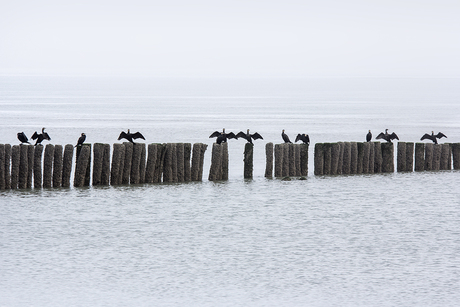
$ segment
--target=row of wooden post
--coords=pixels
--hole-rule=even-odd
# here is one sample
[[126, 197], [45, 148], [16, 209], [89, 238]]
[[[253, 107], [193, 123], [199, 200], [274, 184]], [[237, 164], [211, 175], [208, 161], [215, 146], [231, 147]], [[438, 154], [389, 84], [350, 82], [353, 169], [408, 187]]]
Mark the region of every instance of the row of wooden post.
[[[110, 145], [97, 143], [93, 145], [85, 144], [76, 148], [75, 167], [73, 185], [77, 187], [89, 186], [92, 180], [92, 186], [148, 183], [202, 181], [204, 154], [207, 148], [206, 144], [197, 143], [193, 145], [193, 151], [190, 143], [149, 144], [146, 151], [146, 144], [138, 143], [113, 144], [112, 163], [110, 157]], [[18, 189], [31, 188], [70, 187], [74, 146], [69, 144], [65, 146], [49, 144], [45, 146], [18, 145], [0, 144], [0, 189]]]

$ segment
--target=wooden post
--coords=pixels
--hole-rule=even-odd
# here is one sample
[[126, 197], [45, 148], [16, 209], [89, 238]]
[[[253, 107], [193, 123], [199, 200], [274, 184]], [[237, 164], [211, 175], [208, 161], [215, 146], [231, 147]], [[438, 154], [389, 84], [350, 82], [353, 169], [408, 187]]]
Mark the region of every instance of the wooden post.
[[133, 147], [133, 143], [129, 142], [124, 142], [125, 148], [124, 164], [123, 168], [122, 179], [122, 184], [129, 184], [130, 182], [131, 169], [132, 165]]
[[342, 167], [342, 174], [350, 174], [351, 172], [351, 146], [350, 142], [344, 142], [343, 164]]
[[406, 171], [406, 143], [404, 142], [398, 142], [397, 149], [397, 172], [402, 172]]
[[184, 150], [184, 143], [178, 143], [176, 144], [177, 164], [177, 181], [180, 182], [184, 182], [185, 180], [185, 169]]
[[20, 149], [19, 145], [14, 145], [12, 146], [11, 173], [11, 189], [17, 189], [18, 187], [19, 175], [20, 155]]
[[452, 143], [451, 146], [453, 161], [453, 169], [455, 170], [459, 170], [460, 168], [460, 143]]
[[145, 182], [148, 183], [153, 183], [154, 181], [154, 175], [156, 162], [157, 156], [158, 144], [149, 144], [148, 147], [147, 161], [145, 177]]
[[339, 148], [339, 152], [337, 168], [337, 174], [342, 174], [343, 172], [343, 167], [344, 149], [344, 142], [338, 142]]
[[[78, 151], [76, 162], [76, 164], [74, 182], [74, 186], [77, 187], [81, 187], [86, 185], [86, 180], [88, 165], [90, 162], [91, 148], [90, 144], [84, 144], [81, 146], [77, 147], [77, 153]], [[45, 154], [46, 152], [46, 147], [45, 149]]]
[[426, 144], [425, 145], [425, 171], [431, 171], [433, 168], [433, 145], [435, 144], [428, 143]]
[[324, 173], [324, 150], [323, 152], [324, 144], [322, 143], [317, 143], [315, 144], [314, 155], [314, 174], [317, 175], [323, 175]]
[[332, 143], [331, 146], [331, 163], [330, 174], [333, 175], [337, 175], [338, 173], [338, 171], [340, 156], [341, 149], [339, 148], [341, 147], [339, 143]]
[[274, 150], [274, 146], [272, 142], [268, 142], [270, 143], [266, 143], [265, 147], [266, 159], [265, 178], [272, 178], [273, 176], [273, 162]]
[[30, 145], [29, 144], [27, 149], [28, 151], [27, 155], [28, 157], [27, 182], [27, 188], [31, 188], [32, 187], [33, 179], [33, 175], [34, 157], [34, 146]]
[[275, 177], [282, 177], [282, 173], [284, 161], [284, 152], [282, 144], [275, 144], [274, 148], [275, 168]]
[[357, 142], [350, 142], [351, 150], [351, 156], [350, 169], [350, 173], [353, 174], [357, 174], [358, 164], [358, 146]]
[[[364, 142], [366, 143], [362, 143], [363, 151], [362, 156], [363, 154], [362, 163], [362, 173], [367, 174], [369, 173], [370, 159], [370, 152], [371, 146], [373, 149], [373, 144], [370, 142]], [[372, 164], [372, 168], [373, 170], [373, 166]]]
[[0, 144], [0, 188], [1, 190], [5, 189], [5, 148], [4, 144]]
[[222, 176], [222, 148], [223, 146], [221, 144], [213, 143], [211, 162], [210, 172], [209, 173], [208, 180], [211, 181], [221, 180]]
[[290, 157], [289, 148], [290, 150], [289, 143], [284, 143], [283, 145], [282, 143], [283, 155], [282, 177], [290, 176], [289, 175]]
[[221, 145], [223, 145], [222, 152], [222, 175], [221, 180], [228, 180], [229, 176], [229, 160], [228, 147], [228, 143], [226, 142]]
[[105, 186], [109, 185], [110, 179], [110, 144], [103, 144], [103, 151], [102, 164], [101, 179], [100, 184]]
[[301, 156], [300, 152], [301, 152], [300, 146], [302, 146], [299, 144], [295, 144], [294, 147], [295, 165], [295, 176], [301, 176]]
[[357, 174], [361, 174], [363, 173], [363, 169], [364, 151], [364, 143], [360, 142], [358, 142], [357, 145], [357, 167], [356, 172]]
[[176, 143], [172, 143], [172, 148], [171, 157], [172, 165], [171, 163], [172, 169], [172, 182], [178, 182], [178, 178], [177, 171], [178, 171], [177, 164], [177, 148]]
[[192, 164], [191, 171], [191, 177], [192, 181], [202, 181], [203, 168], [204, 158], [204, 154], [207, 148], [207, 144], [195, 143], [193, 146]]
[[11, 169], [10, 171], [11, 164], [12, 148], [10, 144], [6, 144], [4, 145], [5, 151], [4, 162], [4, 171], [5, 185], [5, 189], [11, 189]]
[[142, 150], [143, 146], [145, 149], [145, 144], [143, 143], [134, 143], [133, 146], [132, 161], [130, 179], [130, 184], [139, 184], [140, 182], [140, 171], [141, 165], [143, 162], [145, 166], [145, 161], [141, 161]]
[[97, 186], [101, 184], [102, 167], [102, 163], [104, 152], [104, 144], [100, 143], [94, 143], [93, 150], [93, 175], [92, 184], [93, 186]]
[[252, 179], [253, 177], [253, 155], [254, 145], [248, 142], [245, 145], [243, 162], [244, 160], [244, 178], [247, 179]]
[[415, 166], [414, 170], [417, 171], [424, 171], [425, 169], [425, 143], [416, 143], [415, 146]]
[[414, 143], [412, 142], [406, 142], [406, 167], [405, 171], [410, 172], [412, 172], [414, 167]]
[[113, 147], [112, 161], [111, 174], [111, 185], [117, 185], [121, 184], [121, 177], [123, 172], [124, 162], [122, 165], [122, 161], [124, 161], [125, 151], [125, 145], [123, 144], [114, 144]]
[[300, 171], [301, 169], [300, 175], [303, 176], [308, 176], [308, 156], [309, 144], [300, 144]]
[[376, 145], [376, 142], [371, 142], [373, 143], [369, 143], [369, 160], [368, 173], [372, 174], [375, 173], [375, 150], [377, 146], [379, 146], [379, 150], [381, 145]]
[[438, 171], [439, 170], [440, 170], [441, 159], [441, 155], [442, 145], [440, 144], [436, 144], [434, 145], [433, 146], [433, 159], [432, 170]]
[[382, 172], [388, 173], [389, 172], [394, 172], [394, 147], [393, 143], [384, 143], [381, 145], [382, 159]]
[[322, 143], [323, 157], [323, 175], [329, 175], [331, 174], [332, 156], [332, 143]]
[[184, 146], [184, 181], [189, 182], [191, 181], [191, 143], [185, 143]]
[[173, 182], [173, 160], [172, 158], [174, 149], [172, 143], [167, 143], [165, 147], [164, 165], [163, 170], [163, 182]]
[[24, 189], [27, 187], [28, 171], [28, 145], [21, 144], [20, 147], [20, 160], [19, 169], [18, 188], [20, 189]]
[[289, 143], [288, 142], [289, 154], [289, 165], [288, 176], [296, 176], [296, 171], [295, 166], [296, 168], [295, 153], [295, 144]]
[[70, 187], [70, 181], [72, 166], [72, 165], [74, 146], [70, 144], [67, 144], [64, 149], [63, 161], [62, 180], [62, 187]]
[[50, 144], [45, 145], [44, 157], [44, 161], [43, 180], [43, 187], [46, 188], [51, 188], [52, 186], [52, 171], [54, 156], [54, 145]]
[[382, 166], [383, 161], [382, 150], [382, 145], [385, 143], [375, 142], [374, 143], [374, 173], [380, 173], [383, 171]]
[[55, 145], [54, 150], [53, 171], [53, 187], [61, 187], [62, 185], [62, 179], [63, 159], [63, 146], [61, 145]]
[[441, 154], [440, 169], [443, 170], [450, 170], [449, 165], [449, 160], [451, 159], [450, 154], [450, 145], [448, 144], [442, 144], [441, 147]]

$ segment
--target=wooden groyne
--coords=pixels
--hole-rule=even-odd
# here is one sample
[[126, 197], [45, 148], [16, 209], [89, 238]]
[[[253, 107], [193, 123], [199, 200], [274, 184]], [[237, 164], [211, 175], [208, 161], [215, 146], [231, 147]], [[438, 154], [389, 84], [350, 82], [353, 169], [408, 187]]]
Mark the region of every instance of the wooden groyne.
[[449, 170], [453, 169], [456, 170], [460, 169], [459, 160], [460, 162], [460, 153], [457, 149], [460, 147], [460, 143], [453, 143], [455, 144], [447, 143], [443, 144], [419, 143], [415, 143], [415, 171], [428, 171]]
[[[121, 144], [114, 144], [111, 160], [111, 146], [105, 143], [84, 144], [75, 148], [70, 143], [64, 146], [51, 144], [34, 146], [25, 144], [19, 145], [0, 144], [0, 189], [12, 189], [68, 187], [72, 184], [76, 187], [150, 183], [202, 181], [204, 154], [207, 148], [206, 144], [197, 143], [193, 145], [193, 154], [191, 143], [146, 144], [125, 142]], [[228, 152], [227, 154], [227, 173], [228, 177]], [[73, 170], [73, 182], [70, 181]], [[73, 161], [75, 161], [75, 165], [73, 169]]]
[[[281, 144], [274, 144], [274, 176], [279, 177], [306, 176], [308, 175], [308, 144], [298, 144], [285, 143]], [[267, 164], [265, 175], [267, 177], [271, 177], [271, 173], [269, 170], [273, 168], [267, 165], [271, 165], [273, 162], [267, 160]], [[269, 157], [273, 160], [273, 154], [267, 152], [267, 158]], [[269, 146], [270, 150], [273, 146]]]

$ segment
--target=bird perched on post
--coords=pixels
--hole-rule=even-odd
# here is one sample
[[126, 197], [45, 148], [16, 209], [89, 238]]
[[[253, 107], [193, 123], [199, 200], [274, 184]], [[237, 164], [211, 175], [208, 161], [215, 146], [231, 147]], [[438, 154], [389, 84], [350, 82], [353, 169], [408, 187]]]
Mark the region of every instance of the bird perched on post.
[[377, 139], [383, 139], [387, 141], [388, 142], [392, 142], [393, 139], [395, 139], [399, 140], [398, 136], [393, 132], [394, 133], [390, 134], [388, 133], [388, 129], [385, 129], [385, 133], [381, 132], [376, 138]]
[[247, 129], [247, 133], [245, 133], [241, 131], [236, 135], [236, 138], [241, 138], [239, 137], [246, 139], [249, 143], [253, 144], [252, 141], [252, 139], [256, 140], [257, 139], [263, 139], [263, 138], [260, 134], [256, 132], [257, 133], [251, 134], [249, 133], [249, 129]]
[[236, 135], [232, 132], [228, 133], [225, 133], [225, 128], [223, 128], [223, 132], [216, 131], [212, 133], [209, 137], [210, 138], [217, 137], [216, 142], [217, 144], [221, 144], [223, 142], [227, 142], [227, 139], [232, 139], [230, 138], [237, 139]]
[[443, 137], [447, 138], [447, 136], [440, 132], [436, 135], [434, 135], [434, 131], [433, 130], [431, 135], [425, 133], [420, 140], [428, 139], [432, 141], [433, 141], [434, 144], [438, 144], [437, 142], [437, 138], [441, 139]]
[[372, 138], [372, 134], [370, 129], [366, 136], [366, 142], [370, 142]]
[[17, 133], [17, 136], [18, 140], [22, 143], [20, 144], [25, 143], [31, 144], [28, 141], [28, 139], [24, 132], [19, 132], [21, 133]]
[[77, 142], [77, 146], [76, 144], [75, 147], [80, 146], [83, 144], [86, 139], [86, 135], [85, 133], [81, 133], [81, 135], [78, 140]]
[[298, 134], [295, 140], [295, 142], [299, 141], [300, 140], [305, 144], [309, 144], [310, 142], [309, 136], [306, 134]]
[[134, 139], [136, 139], [140, 138], [145, 140], [144, 136], [139, 132], [134, 133], [130, 133], [130, 129], [129, 128], [126, 134], [123, 130], [120, 134], [118, 138], [118, 140], [125, 139], [134, 144], [133, 138]]
[[282, 135], [282, 138], [285, 143], [292, 143], [289, 138], [285, 133], [284, 131], [285, 131], [283, 128], [282, 132], [281, 137]]
[[44, 140], [46, 140], [50, 141], [51, 139], [48, 134], [43, 130], [45, 130], [44, 126], [42, 129], [42, 133], [40, 134], [38, 134], [35, 130], [35, 132], [32, 137], [33, 140], [36, 140], [36, 143], [33, 145], [36, 146], [38, 144], [42, 144], [40, 143]]

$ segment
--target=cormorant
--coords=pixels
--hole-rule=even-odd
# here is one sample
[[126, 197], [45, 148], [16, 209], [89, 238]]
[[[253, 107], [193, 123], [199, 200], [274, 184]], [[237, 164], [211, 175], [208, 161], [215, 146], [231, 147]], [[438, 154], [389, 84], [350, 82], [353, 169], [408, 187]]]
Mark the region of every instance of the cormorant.
[[283, 139], [285, 143], [292, 143], [289, 138], [284, 132], [285, 131], [283, 128], [282, 133], [282, 135], [281, 133]]
[[253, 134], [251, 134], [249, 133], [249, 129], [247, 129], [247, 133], [242, 132], [242, 131], [237, 134], [236, 136], [237, 138], [241, 137], [247, 140], [247, 142], [251, 143], [252, 145], [252, 139], [256, 140], [257, 139], [263, 139], [263, 137], [259, 134], [257, 132]]
[[81, 133], [81, 135], [78, 140], [77, 143], [78, 144], [74, 147], [81, 146], [83, 144], [86, 139], [86, 135], [85, 133]]
[[18, 140], [22, 143], [20, 144], [25, 143], [31, 144], [28, 141], [28, 139], [24, 132], [19, 132], [21, 133], [17, 133], [17, 136]]
[[434, 144], [438, 144], [437, 142], [437, 138], [441, 139], [443, 137], [447, 138], [447, 136], [440, 132], [436, 135], [434, 135], [434, 131], [433, 130], [431, 135], [425, 133], [420, 140], [428, 139], [432, 141], [433, 141]]
[[296, 142], [300, 140], [305, 144], [309, 144], [310, 142], [309, 136], [306, 134], [298, 134], [295, 141]]
[[395, 139], [399, 140], [398, 136], [393, 132], [392, 134], [387, 133], [388, 129], [385, 129], [385, 133], [381, 132], [376, 138], [377, 139], [383, 139], [387, 141], [387, 142], [391, 142], [394, 138]]
[[223, 142], [227, 142], [227, 138], [228, 139], [232, 138], [237, 139], [236, 135], [232, 132], [228, 133], [225, 133], [225, 128], [223, 128], [223, 132], [216, 131], [209, 136], [209, 138], [217, 137], [216, 142], [217, 144], [221, 144]]
[[40, 143], [44, 140], [46, 140], [50, 141], [51, 139], [48, 134], [43, 130], [45, 130], [44, 126], [42, 129], [42, 133], [40, 134], [38, 134], [35, 130], [35, 132], [32, 137], [33, 140], [37, 140], [35, 144], [33, 145], [36, 146], [38, 144], [42, 144]]
[[370, 129], [366, 136], [366, 142], [370, 142], [372, 138], [372, 134]]
[[134, 143], [133, 139], [137, 139], [140, 138], [145, 140], [144, 136], [139, 132], [134, 133], [130, 133], [130, 129], [129, 128], [126, 134], [123, 130], [120, 134], [118, 138], [118, 140], [121, 140], [123, 138], [134, 144]]

